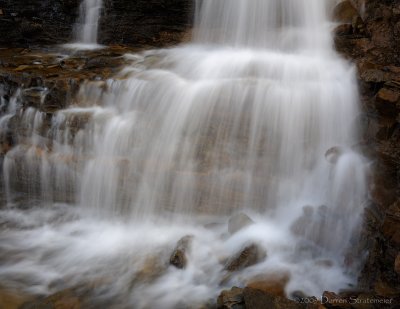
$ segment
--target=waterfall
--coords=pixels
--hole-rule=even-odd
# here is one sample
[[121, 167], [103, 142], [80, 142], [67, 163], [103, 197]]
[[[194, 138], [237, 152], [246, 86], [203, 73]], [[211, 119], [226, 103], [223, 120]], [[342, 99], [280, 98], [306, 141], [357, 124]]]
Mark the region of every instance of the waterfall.
[[68, 45], [76, 48], [85, 49], [95, 48], [99, 46], [98, 43], [98, 38], [99, 24], [100, 16], [103, 5], [103, 0], [83, 0], [79, 8], [79, 15], [78, 20], [74, 28], [74, 43]]
[[[29, 272], [39, 278], [37, 286], [25, 287], [30, 292], [49, 292], [48, 282], [66, 277], [71, 278], [70, 286], [91, 278], [114, 279], [106, 295], [141, 308], [175, 308], [181, 303], [202, 304], [228, 285], [242, 285], [258, 274], [289, 273], [290, 280], [286, 288], [287, 295], [298, 289], [309, 295], [320, 295], [325, 290], [337, 291], [355, 282], [358, 266], [348, 262], [348, 255], [357, 244], [366, 193], [366, 162], [356, 146], [360, 134], [356, 118], [360, 112], [354, 69], [337, 55], [332, 48], [327, 2], [319, 0], [203, 0], [198, 3], [194, 39], [189, 45], [125, 56], [131, 63], [113, 80], [83, 84], [73, 106], [55, 113], [49, 126], [43, 125], [44, 115], [37, 111], [14, 108], [9, 113], [20, 116], [30, 132], [22, 144], [7, 152], [2, 166], [10, 205], [21, 203], [11, 192], [17, 188], [9, 179], [24, 179], [38, 185], [29, 192], [45, 206], [20, 213], [16, 209], [5, 210], [0, 215], [11, 220], [19, 219], [30, 228], [30, 234], [14, 232], [3, 237], [0, 251], [30, 249], [29, 256], [0, 271], [0, 278], [23, 286], [13, 275], [13, 270]], [[180, 237], [194, 235], [187, 269], [180, 271], [168, 268], [147, 281], [138, 275], [150, 258], [168, 260], [168, 253]], [[251, 242], [268, 253], [266, 258], [253, 267], [231, 274], [225, 284], [222, 279], [226, 271], [220, 263]], [[246, 212], [256, 222], [232, 235], [226, 233], [226, 221], [236, 212]], [[99, 1], [86, 1], [93, 7], [100, 7]], [[1, 118], [0, 123], [5, 128], [9, 118]], [[99, 15], [92, 12], [88, 25]]]

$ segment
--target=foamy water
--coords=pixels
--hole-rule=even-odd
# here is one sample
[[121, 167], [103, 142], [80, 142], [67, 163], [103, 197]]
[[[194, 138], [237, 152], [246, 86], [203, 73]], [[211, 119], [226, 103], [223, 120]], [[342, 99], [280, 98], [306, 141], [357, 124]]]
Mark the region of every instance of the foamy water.
[[[358, 139], [357, 117], [359, 113], [358, 98], [354, 69], [332, 51], [327, 8], [325, 1], [238, 1], [210, 1], [198, 8], [195, 43], [167, 50], [157, 50], [126, 56], [131, 62], [112, 81], [84, 83], [70, 108], [56, 112], [49, 123], [40, 111], [23, 108], [23, 95], [17, 93], [8, 107], [8, 113], [0, 119], [0, 128], [5, 133], [14, 117], [20, 120], [27, 131], [3, 159], [3, 171], [8, 207], [1, 212], [2, 225], [9, 228], [1, 232], [0, 255], [4, 261], [0, 267], [0, 277], [5, 284], [34, 293], [51, 293], [67, 287], [95, 284], [92, 297], [100, 301], [112, 300], [121, 307], [150, 308], [176, 308], [180, 305], [199, 305], [215, 299], [221, 290], [234, 285], [243, 286], [257, 275], [288, 275], [287, 295], [300, 290], [306, 294], [319, 296], [325, 290], [336, 291], [354, 285], [359, 264], [349, 262], [350, 253], [355, 254], [366, 193], [366, 160], [354, 149]], [[225, 261], [250, 244], [255, 244], [267, 255], [255, 265], [227, 276]], [[168, 264], [170, 256], [179, 239], [188, 235], [194, 235], [186, 269], [180, 270]], [[238, 212], [248, 213], [255, 223], [232, 235], [228, 233], [227, 223], [231, 215]], [[27, 201], [35, 200], [40, 205], [27, 210], [17, 210], [26, 206]]]

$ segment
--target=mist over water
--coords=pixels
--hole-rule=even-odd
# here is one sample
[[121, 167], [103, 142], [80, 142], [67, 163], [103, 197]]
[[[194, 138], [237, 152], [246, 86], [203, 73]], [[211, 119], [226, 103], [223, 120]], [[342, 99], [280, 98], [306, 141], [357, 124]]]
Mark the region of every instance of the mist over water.
[[[8, 114], [0, 118], [0, 129], [3, 133], [13, 117], [19, 116], [28, 133], [4, 157], [3, 170], [8, 209], [1, 210], [0, 217], [7, 230], [1, 232], [0, 257], [4, 261], [0, 267], [0, 277], [6, 285], [36, 293], [48, 293], [85, 283], [98, 283], [93, 296], [100, 301], [112, 299], [122, 308], [135, 304], [135, 308], [174, 308], [183, 304], [198, 305], [215, 298], [222, 289], [236, 285], [241, 287], [256, 275], [289, 274], [290, 280], [286, 288], [287, 294], [300, 290], [309, 295], [320, 295], [324, 290], [337, 291], [355, 283], [358, 265], [349, 262], [349, 254], [355, 251], [366, 193], [366, 161], [355, 149], [358, 139], [357, 117], [359, 113], [357, 88], [353, 69], [332, 50], [327, 2], [319, 0], [287, 0], [221, 1], [204, 0], [199, 2], [193, 43], [167, 50], [154, 50], [126, 56], [131, 62], [113, 81], [84, 83], [72, 107], [57, 112], [47, 127], [45, 114], [33, 109], [22, 109], [21, 95], [17, 93], [8, 107]], [[255, 265], [233, 273], [225, 280], [224, 262], [249, 244], [255, 244], [268, 254]], [[179, 239], [188, 235], [194, 235], [186, 269], [181, 270], [168, 265], [169, 258]], [[227, 230], [228, 217], [237, 212], [246, 212], [256, 222], [232, 235]], [[19, 210], [27, 199], [16, 192], [23, 187], [39, 205], [27, 210]]]

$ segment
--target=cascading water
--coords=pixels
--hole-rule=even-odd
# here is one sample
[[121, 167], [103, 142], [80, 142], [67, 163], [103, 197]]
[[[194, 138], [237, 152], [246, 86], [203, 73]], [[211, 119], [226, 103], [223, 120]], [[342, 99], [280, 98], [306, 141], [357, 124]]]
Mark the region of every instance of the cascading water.
[[[122, 307], [135, 304], [135, 308], [174, 308], [182, 304], [196, 305], [214, 299], [221, 289], [234, 285], [243, 285], [256, 275], [288, 274], [287, 295], [298, 289], [309, 295], [320, 295], [325, 290], [337, 291], [354, 283], [356, 267], [345, 258], [356, 242], [366, 193], [365, 161], [354, 149], [358, 138], [357, 126], [358, 98], [353, 69], [338, 57], [331, 48], [327, 3], [320, 0], [203, 0], [199, 5], [193, 44], [168, 50], [158, 50], [126, 56], [133, 63], [121, 72], [119, 77], [104, 83], [94, 82], [83, 85], [73, 107], [56, 112], [48, 129], [45, 123], [45, 115], [31, 109], [23, 109], [16, 96], [8, 114], [0, 120], [0, 126], [4, 133], [12, 118], [18, 116], [30, 133], [4, 156], [3, 170], [9, 208], [1, 211], [0, 218], [14, 228], [1, 233], [0, 252], [2, 256], [25, 255], [0, 266], [0, 279], [8, 285], [34, 293], [49, 293], [61, 288], [53, 283], [63, 281], [63, 287], [92, 282], [104, 282], [93, 294], [96, 299], [114, 299]], [[250, 243], [268, 253], [258, 264], [227, 276], [222, 262]], [[180, 270], [165, 265], [176, 242], [185, 235], [194, 235], [186, 269]], [[227, 216], [240, 211], [248, 213], [256, 222], [232, 235], [226, 232]], [[25, 202], [16, 192], [22, 178], [29, 183], [29, 198], [37, 197], [43, 206], [21, 211], [14, 206]], [[75, 207], [60, 203], [71, 202]]]
[[101, 47], [98, 44], [98, 38], [99, 24], [100, 16], [103, 5], [103, 0], [83, 0], [80, 6], [79, 11], [79, 15], [78, 20], [74, 28], [74, 43], [65, 45], [68, 47], [83, 49], [91, 49]]

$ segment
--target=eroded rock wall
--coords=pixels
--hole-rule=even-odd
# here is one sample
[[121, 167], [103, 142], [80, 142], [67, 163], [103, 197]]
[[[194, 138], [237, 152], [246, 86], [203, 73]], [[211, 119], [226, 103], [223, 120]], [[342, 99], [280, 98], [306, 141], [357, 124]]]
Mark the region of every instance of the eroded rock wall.
[[[179, 42], [192, 21], [193, 0], [104, 0], [104, 8], [101, 15], [99, 39], [101, 44], [113, 44], [162, 46]], [[28, 1], [20, 0], [0, 0], [0, 47], [26, 47], [34, 45], [50, 45], [66, 43], [70, 41], [72, 37], [73, 26], [77, 19], [81, 0], [32, 0]]]
[[[352, 4], [355, 12], [350, 20], [341, 19], [341, 25], [336, 28], [335, 44], [338, 51], [355, 63], [358, 69], [358, 75], [364, 114], [361, 120], [364, 126], [364, 149], [373, 161], [373, 173], [370, 190], [372, 205], [367, 209], [365, 234], [366, 246], [369, 250], [367, 261], [360, 281], [364, 287], [374, 290], [378, 295], [389, 296], [400, 296], [400, 274], [396, 262], [400, 260], [400, 113], [400, 0], [352, 0], [347, 2]], [[349, 6], [342, 4], [342, 12], [336, 12], [338, 19], [348, 16]]]

